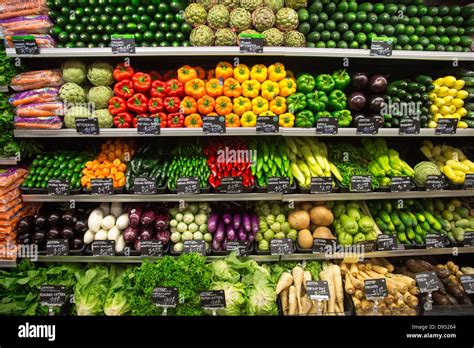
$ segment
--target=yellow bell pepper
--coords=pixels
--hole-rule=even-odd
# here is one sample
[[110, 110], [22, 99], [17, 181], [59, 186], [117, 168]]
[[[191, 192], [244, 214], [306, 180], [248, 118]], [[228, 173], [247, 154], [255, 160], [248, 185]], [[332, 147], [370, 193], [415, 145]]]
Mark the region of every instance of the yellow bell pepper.
[[257, 97], [252, 100], [252, 110], [255, 114], [259, 115], [264, 112], [268, 110], [269, 106], [269, 104], [267, 100], [261, 97]]
[[242, 83], [242, 95], [245, 97], [251, 98], [255, 98], [259, 95], [261, 86], [259, 81], [255, 79], [250, 79], [252, 80], [247, 80]]
[[263, 83], [267, 78], [267, 74], [268, 72], [266, 66], [262, 64], [257, 64], [251, 67], [250, 76], [251, 79], [255, 79], [261, 83]]
[[287, 109], [286, 100], [285, 98], [279, 96], [270, 102], [269, 109], [273, 112], [278, 115], [285, 113]]
[[286, 73], [284, 65], [281, 63], [277, 63], [270, 65], [268, 68], [268, 78], [272, 81], [277, 82], [285, 78], [286, 77]]
[[296, 93], [297, 86], [296, 84], [296, 80], [293, 78], [287, 77], [283, 79], [278, 82], [280, 92], [279, 95], [283, 97], [287, 97], [292, 94]]
[[233, 75], [236, 80], [240, 83], [242, 83], [250, 78], [250, 71], [246, 64], [240, 64], [234, 68]]
[[263, 116], [276, 116], [275, 113], [271, 112], [273, 111], [268, 110], [264, 112], [263, 112], [258, 115], [258, 117]]
[[279, 116], [279, 124], [281, 127], [288, 128], [293, 127], [294, 125], [295, 116], [291, 113], [285, 113], [280, 115]]
[[268, 80], [264, 82], [263, 82], [261, 86], [262, 91], [261, 93], [262, 97], [263, 97], [268, 100], [272, 100], [276, 98], [279, 94], [279, 89], [278, 84], [279, 83]]
[[256, 125], [256, 119], [257, 117], [255, 113], [251, 111], [247, 111], [242, 114], [240, 121], [242, 127], [255, 127]]
[[248, 98], [240, 96], [241, 97], [234, 98], [233, 101], [233, 112], [238, 115], [242, 116], [244, 112], [249, 111], [252, 109], [251, 101]]

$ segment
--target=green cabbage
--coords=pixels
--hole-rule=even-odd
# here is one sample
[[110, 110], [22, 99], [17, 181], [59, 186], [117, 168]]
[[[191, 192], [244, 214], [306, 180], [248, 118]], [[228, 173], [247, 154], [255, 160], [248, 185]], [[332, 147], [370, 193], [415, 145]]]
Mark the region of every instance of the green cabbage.
[[97, 61], [90, 65], [87, 76], [90, 82], [95, 86], [106, 86], [110, 85], [114, 82], [113, 75], [113, 66], [108, 63], [104, 62]]
[[114, 96], [114, 94], [111, 88], [107, 86], [99, 86], [95, 87], [92, 87], [88, 92], [88, 100], [90, 103], [94, 103], [96, 109], [100, 109], [107, 108], [109, 100]]
[[86, 271], [84, 276], [80, 277], [74, 289], [74, 294], [76, 309], [79, 316], [103, 314], [103, 306], [107, 295], [109, 283], [109, 275], [108, 268], [103, 266], [97, 266]]
[[113, 124], [113, 117], [107, 109], [101, 109], [99, 110], [95, 110], [92, 115], [93, 118], [98, 118], [98, 123], [100, 128], [111, 128]]
[[239, 273], [230, 267], [229, 263], [224, 260], [216, 260], [209, 265], [210, 269], [212, 273], [212, 279], [215, 281], [227, 281], [232, 282], [239, 281], [240, 277]]
[[65, 115], [64, 120], [64, 122], [67, 128], [75, 128], [75, 119], [78, 118], [87, 118], [91, 117], [91, 115], [90, 111], [86, 108], [82, 106], [74, 106], [70, 108], [69, 108]]
[[124, 315], [130, 310], [130, 306], [127, 300], [127, 296], [125, 291], [124, 278], [126, 274], [123, 269], [112, 265], [110, 271], [111, 284], [109, 289], [107, 295], [104, 306], [104, 313], [108, 316], [113, 316]]
[[275, 287], [269, 283], [266, 277], [262, 272], [256, 271], [253, 277], [253, 283], [247, 285], [251, 286], [248, 292], [249, 299], [247, 305], [247, 311], [249, 315], [278, 315], [278, 309], [276, 303], [276, 294]]
[[80, 84], [85, 81], [86, 77], [86, 66], [83, 62], [75, 60], [67, 60], [62, 66], [62, 76], [65, 81], [73, 83]]
[[239, 282], [216, 282], [211, 285], [211, 290], [223, 290], [225, 295], [226, 307], [225, 309], [219, 310], [216, 312], [220, 315], [239, 316], [244, 314], [245, 308], [246, 303], [247, 303], [245, 291], [245, 285]]
[[75, 83], [70, 82], [63, 85], [61, 87], [59, 91], [59, 97], [62, 101], [70, 103], [82, 103], [86, 101], [86, 95], [85, 91], [82, 87]]

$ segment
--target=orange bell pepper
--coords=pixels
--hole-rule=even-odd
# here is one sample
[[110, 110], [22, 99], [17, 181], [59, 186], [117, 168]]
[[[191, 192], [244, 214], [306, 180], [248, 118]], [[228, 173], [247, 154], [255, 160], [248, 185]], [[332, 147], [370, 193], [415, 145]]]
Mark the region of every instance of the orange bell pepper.
[[206, 77], [206, 73], [204, 69], [200, 66], [195, 66], [194, 69], [195, 69], [197, 74], [197, 78], [202, 79], [204, 80]]
[[246, 64], [240, 64], [239, 65], [235, 67], [233, 73], [233, 77], [240, 83], [244, 82], [245, 80], [249, 80], [250, 76], [250, 71]]
[[232, 103], [230, 98], [226, 96], [221, 96], [216, 99], [216, 103], [215, 110], [219, 115], [226, 115], [232, 112]]
[[193, 79], [185, 83], [185, 91], [187, 95], [191, 96], [196, 99], [198, 99], [202, 97], [202, 96], [206, 94], [205, 85], [204, 81], [200, 79], [196, 78]]
[[181, 100], [180, 108], [183, 114], [188, 115], [196, 112], [197, 110], [197, 104], [195, 99], [189, 96], [185, 96], [187, 97], [184, 97], [182, 101]]
[[227, 62], [222, 61], [217, 64], [215, 71], [215, 75], [217, 79], [223, 78], [221, 79], [225, 80], [233, 76], [233, 65], [228, 62]]
[[207, 116], [219, 116], [216, 112], [212, 112], [206, 115]]
[[242, 88], [240, 84], [236, 79], [232, 78], [229, 78], [225, 80], [224, 85], [224, 95], [228, 97], [235, 97], [233, 98], [239, 97], [242, 93]]
[[228, 113], [230, 114], [226, 115], [226, 127], [239, 127], [240, 125], [240, 121], [239, 116], [233, 113]]
[[197, 128], [202, 127], [202, 123], [203, 123], [202, 119], [200, 115], [196, 113], [194, 113], [187, 116], [186, 117], [184, 123], [185, 123], [185, 127], [190, 128]]
[[197, 103], [199, 113], [203, 115], [207, 115], [213, 111], [216, 103], [213, 97], [212, 97], [208, 95], [205, 95], [199, 99]]
[[270, 110], [271, 111], [278, 115], [285, 113], [287, 109], [286, 100], [285, 98], [279, 96], [270, 102], [269, 108]]
[[218, 97], [222, 95], [223, 93], [223, 84], [221, 84], [219, 80], [215, 78], [213, 78], [206, 82], [205, 86], [207, 94], [212, 97]]
[[179, 68], [177, 72], [178, 74], [178, 80], [182, 83], [184, 84], [189, 81], [195, 78], [197, 78], [197, 74], [196, 70], [192, 67], [188, 65], [185, 65], [180, 68]]

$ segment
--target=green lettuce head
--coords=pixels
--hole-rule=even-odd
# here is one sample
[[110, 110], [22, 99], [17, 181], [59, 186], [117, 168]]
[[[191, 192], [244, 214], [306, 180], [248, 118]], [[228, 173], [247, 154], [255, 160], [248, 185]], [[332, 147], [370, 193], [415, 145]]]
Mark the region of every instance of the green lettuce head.
[[91, 64], [89, 68], [87, 76], [90, 82], [95, 86], [106, 86], [110, 85], [114, 82], [113, 75], [113, 66], [108, 63], [98, 61]]
[[239, 282], [216, 282], [211, 286], [211, 290], [223, 290], [225, 295], [226, 307], [227, 308], [217, 311], [219, 315], [239, 316], [244, 314], [244, 310], [246, 302], [245, 285]]
[[87, 71], [85, 63], [77, 60], [67, 60], [62, 66], [62, 76], [65, 81], [73, 83], [80, 84], [85, 81], [86, 77], [86, 71]]
[[79, 279], [74, 289], [74, 293], [76, 309], [79, 316], [86, 316], [102, 314], [104, 304], [108, 290], [109, 282], [109, 273], [107, 268], [103, 266], [97, 266], [86, 271], [85, 275]]
[[277, 315], [278, 309], [276, 303], [276, 295], [275, 288], [269, 284], [265, 276], [259, 275], [261, 276], [254, 276], [254, 281], [253, 285], [248, 292], [249, 297], [247, 310], [249, 315]]
[[94, 103], [96, 109], [100, 109], [107, 108], [109, 100], [114, 96], [114, 94], [111, 88], [107, 86], [96, 86], [98, 87], [93, 87], [89, 89], [88, 96], [88, 100], [90, 103]]
[[224, 260], [216, 260], [210, 264], [210, 268], [212, 273], [212, 277], [214, 280], [223, 281], [227, 281], [231, 282], [238, 281], [240, 277], [239, 273], [230, 267], [230, 265]]

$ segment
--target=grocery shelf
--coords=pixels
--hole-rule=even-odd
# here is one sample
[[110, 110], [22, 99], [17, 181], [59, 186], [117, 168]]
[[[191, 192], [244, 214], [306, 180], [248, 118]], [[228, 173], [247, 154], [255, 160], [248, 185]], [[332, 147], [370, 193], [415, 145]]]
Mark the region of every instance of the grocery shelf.
[[15, 157], [10, 157], [8, 158], [0, 158], [0, 165], [16, 165], [17, 163], [17, 158]]
[[230, 47], [136, 47], [136, 54], [113, 54], [110, 47], [104, 48], [41, 48], [39, 54], [35, 55], [17, 55], [14, 48], [6, 48], [7, 56], [14, 57], [37, 58], [60, 58], [64, 57], [69, 58], [129, 56], [215, 56], [246, 56], [250, 55], [261, 56], [310, 57], [347, 58], [380, 59], [421, 60], [448, 61], [456, 60], [461, 61], [474, 61], [474, 55], [470, 52], [444, 52], [422, 51], [412, 51], [394, 50], [391, 56], [370, 56], [370, 50], [356, 49], [320, 48], [269, 47], [264, 47], [263, 53], [241, 53], [238, 46]]
[[16, 260], [0, 260], [0, 268], [15, 268], [16, 266], [17, 265]]
[[[133, 263], [142, 263], [143, 260], [155, 260], [160, 258], [158, 257], [152, 257], [130, 256], [86, 256], [38, 256], [37, 262], [71, 263], [126, 263], [124, 264]], [[280, 260], [280, 256], [273, 255], [250, 255], [249, 258], [258, 262], [275, 262]], [[214, 260], [221, 259], [225, 258], [225, 256], [207, 256], [206, 261], [211, 262]]]
[[431, 128], [421, 128], [419, 134], [405, 135], [399, 135], [399, 128], [381, 128], [378, 130], [378, 134], [372, 135], [357, 135], [357, 128], [341, 128], [338, 130], [338, 134], [320, 134], [316, 135], [316, 128], [282, 128], [282, 136], [306, 136], [329, 137], [377, 137], [375, 136], [384, 137], [470, 137], [474, 136], [474, 129], [457, 129], [456, 133], [451, 135], [435, 135], [435, 129]]

